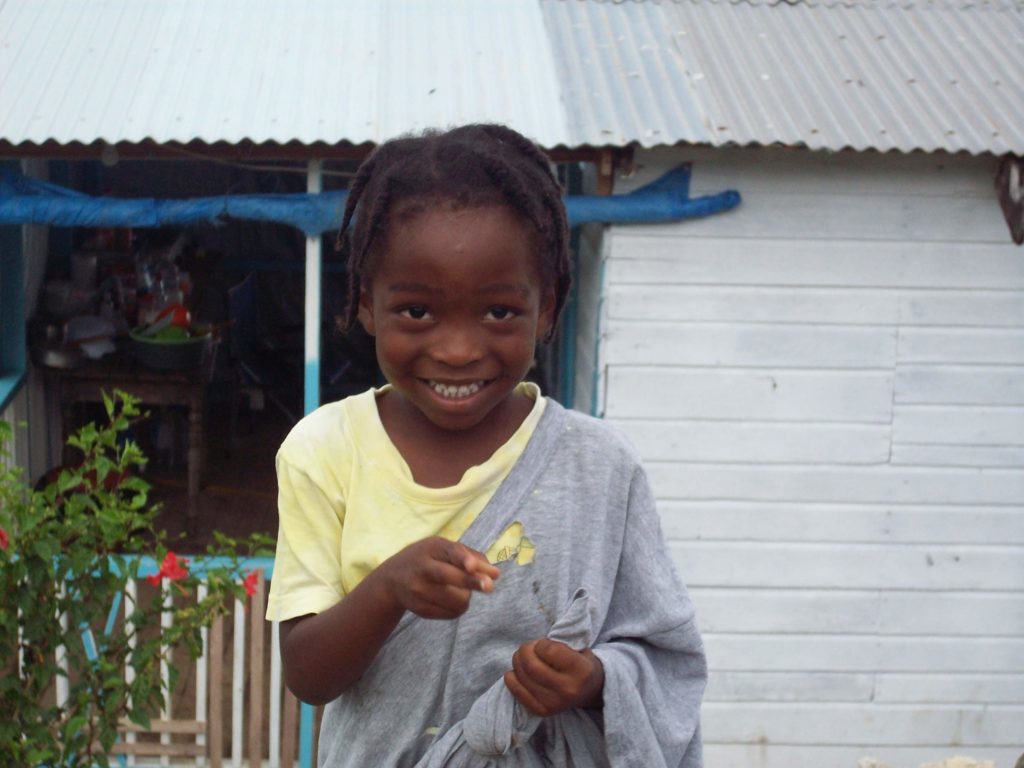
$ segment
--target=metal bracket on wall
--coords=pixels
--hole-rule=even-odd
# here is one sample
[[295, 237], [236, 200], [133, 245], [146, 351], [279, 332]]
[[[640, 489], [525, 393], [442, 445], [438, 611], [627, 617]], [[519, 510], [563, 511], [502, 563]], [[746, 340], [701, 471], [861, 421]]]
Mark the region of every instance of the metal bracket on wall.
[[1019, 245], [1024, 244], [1024, 158], [1009, 155], [1004, 157], [1000, 163], [995, 179], [995, 185], [1000, 206], [1010, 230], [1011, 236], [1014, 242]]

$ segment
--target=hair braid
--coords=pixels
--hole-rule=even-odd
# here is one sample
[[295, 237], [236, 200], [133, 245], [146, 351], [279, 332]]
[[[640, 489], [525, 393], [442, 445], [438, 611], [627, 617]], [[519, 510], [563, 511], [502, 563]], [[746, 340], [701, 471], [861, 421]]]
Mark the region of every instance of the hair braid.
[[507, 126], [484, 124], [462, 126], [446, 132], [428, 131], [420, 136], [398, 138], [380, 145], [360, 166], [352, 183], [338, 237], [338, 245], [347, 247], [348, 294], [343, 326], [350, 329], [357, 319], [360, 293], [372, 275], [375, 254], [386, 247], [388, 229], [398, 212], [411, 213], [426, 206], [445, 201], [459, 208], [508, 204], [539, 237], [538, 265], [543, 283], [555, 289], [555, 320], [569, 293], [571, 270], [568, 243], [568, 226], [560, 184], [546, 155], [536, 144]]

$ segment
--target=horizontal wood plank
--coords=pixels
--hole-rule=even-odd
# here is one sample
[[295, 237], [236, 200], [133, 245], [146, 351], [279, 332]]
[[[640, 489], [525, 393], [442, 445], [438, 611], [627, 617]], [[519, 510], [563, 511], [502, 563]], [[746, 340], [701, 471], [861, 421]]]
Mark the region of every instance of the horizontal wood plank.
[[924, 745], [907, 747], [875, 744], [866, 739], [859, 745], [832, 746], [804, 745], [798, 746], [780, 745], [763, 742], [755, 744], [725, 744], [704, 742], [704, 764], [710, 768], [855, 768], [866, 758], [876, 759], [878, 765], [894, 768], [914, 768], [926, 764], [940, 764], [944, 760], [967, 753], [972, 759], [993, 761], [997, 768], [1012, 768], [1021, 752], [1020, 747], [991, 747], [974, 745], [968, 748], [958, 745], [943, 744], [941, 738]]
[[827, 745], [858, 745], [866, 742], [878, 745], [908, 746], [934, 743], [937, 734], [946, 734], [947, 746], [1019, 747], [1024, 713], [1024, 706], [966, 706], [876, 704], [872, 705], [809, 703], [728, 704], [711, 702], [702, 708], [703, 737], [710, 742]]
[[753, 633], [872, 634], [879, 630], [879, 592], [875, 590], [842, 590], [787, 589], [707, 587], [690, 584], [689, 591], [697, 612], [698, 623], [703, 632]]
[[965, 505], [1020, 505], [1024, 495], [1024, 469], [989, 469], [933, 468], [893, 466], [871, 467], [849, 465], [841, 467], [824, 466], [687, 464], [651, 461], [647, 463], [647, 470], [658, 499], [803, 502], [814, 503], [851, 503]]
[[946, 363], [992, 365], [1024, 365], [1024, 329], [990, 328], [902, 328], [899, 335], [898, 358], [901, 363], [941, 364]]
[[1024, 467], [1024, 446], [978, 446], [920, 445], [903, 443], [893, 445], [891, 461], [893, 465], [946, 467], [994, 467], [1016, 468]]
[[940, 674], [882, 674], [877, 676], [874, 699], [881, 703], [911, 703], [926, 702], [956, 704], [963, 703], [1024, 705], [1024, 674], [1002, 674], [994, 675], [962, 674], [958, 675]]
[[[907, 592], [888, 590], [879, 595], [879, 628], [881, 632], [897, 635], [923, 634], [933, 636], [991, 636], [1024, 637], [1024, 598], [1021, 591], [990, 593], [947, 591], [935, 592], [919, 591]], [[1017, 567], [1020, 587], [1024, 588], [1024, 565]]]
[[712, 462], [809, 463], [849, 464], [875, 464], [888, 462], [890, 450], [890, 431], [887, 425], [767, 422], [708, 421], [686, 420], [620, 420], [616, 421], [635, 445], [645, 460]]
[[854, 422], [867, 423], [891, 423], [893, 378], [889, 372], [706, 369], [696, 368], [676, 369], [618, 365], [607, 367], [607, 417], [611, 419], [624, 418], [709, 419]]
[[1019, 591], [1024, 583], [1024, 547], [932, 545], [849, 545], [728, 542], [671, 542], [669, 547], [686, 583], [693, 587], [884, 589]]
[[609, 365], [664, 365], [796, 368], [890, 368], [895, 364], [897, 335], [895, 328], [751, 323], [684, 323], [632, 321], [611, 324], [604, 335], [604, 358]]
[[857, 543], [878, 543], [887, 542], [954, 544], [1024, 544], [1024, 518], [1018, 506], [988, 507], [980, 505], [952, 506], [891, 505], [883, 502], [876, 505], [838, 503], [820, 504], [785, 501], [755, 502], [664, 500], [658, 504], [663, 529], [668, 538], [678, 540], [730, 540]]
[[697, 610], [699, 625], [703, 631], [716, 633], [823, 634], [954, 637], [1024, 637], [1024, 600], [1018, 592], [1005, 592], [899, 590], [890, 588], [846, 589], [710, 587], [690, 585], [690, 593]]
[[777, 672], [760, 673], [756, 672], [719, 672], [710, 675], [703, 702], [867, 702], [871, 700], [874, 687], [874, 675], [862, 673], [818, 673], [814, 674]]
[[644, 226], [644, 237], [673, 239], [685, 235], [697, 237], [724, 235], [768, 240], [786, 238], [846, 240], [865, 242], [903, 240], [931, 243], [963, 242], [1001, 244], [1011, 243], [999, 208], [990, 197], [933, 196], [906, 196], [898, 199], [879, 196], [851, 195], [837, 185], [826, 194], [811, 193], [801, 190], [758, 193], [744, 189], [742, 206], [724, 214], [688, 220], [684, 223], [658, 222]]
[[123, 719], [117, 727], [125, 732], [146, 733], [190, 734], [202, 734], [206, 732], [206, 722], [191, 720], [158, 720], [154, 719], [149, 722], [151, 727], [147, 728]]
[[906, 242], [857, 243], [828, 236], [820, 240], [804, 240], [783, 235], [773, 243], [752, 247], [749, 239], [692, 235], [684, 238], [664, 238], [619, 227], [611, 230], [610, 254], [606, 272], [607, 284], [783, 286], [908, 288], [915, 289], [964, 289], [1024, 290], [1024, 269], [1017, 249], [1006, 237], [1001, 245]]
[[941, 445], [1014, 446], [1024, 445], [1024, 407], [1016, 406], [995, 407], [977, 406], [906, 405], [901, 403], [894, 408], [892, 430], [894, 443]]
[[1016, 329], [1024, 326], [1024, 291], [990, 290], [932, 290], [907, 288], [783, 286], [758, 286], [654, 284], [629, 284], [613, 283], [607, 287], [608, 320], [702, 321], [719, 322], [825, 323], [834, 325], [975, 326]]
[[660, 147], [638, 150], [635, 155], [635, 173], [616, 179], [616, 193], [622, 194], [648, 184], [683, 161], [692, 163], [691, 195], [712, 193], [727, 187], [739, 187], [745, 192], [771, 194], [780, 190], [829, 194], [840, 188], [846, 193], [896, 201], [908, 196], [924, 197], [969, 195], [991, 199], [992, 181], [998, 162], [994, 157], [916, 153], [892, 153], [878, 154], [849, 150], [834, 152], [795, 152], [789, 147], [691, 147], [681, 149], [677, 147]]
[[901, 364], [897, 366], [895, 384], [895, 403], [903, 404], [977, 405], [982, 406], [1003, 405], [1024, 406], [1024, 367], [1014, 366], [965, 366], [961, 367], [911, 364]]
[[206, 755], [206, 747], [202, 745], [190, 744], [163, 744], [152, 742], [139, 742], [129, 743], [120, 743], [113, 745], [109, 753], [114, 755], [188, 757], [202, 757]]
[[1024, 637], [901, 637], [788, 634], [730, 634], [703, 632], [711, 675], [723, 671], [868, 672], [935, 673], [936, 669], [948, 673], [1021, 673], [1020, 659], [1024, 657]]

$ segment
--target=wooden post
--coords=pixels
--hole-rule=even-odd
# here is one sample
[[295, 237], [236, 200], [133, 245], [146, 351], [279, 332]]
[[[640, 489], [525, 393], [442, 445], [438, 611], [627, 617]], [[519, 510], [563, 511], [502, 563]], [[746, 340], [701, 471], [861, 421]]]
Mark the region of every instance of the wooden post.
[[298, 720], [298, 699], [285, 687], [284, 694], [284, 699], [282, 725], [281, 756], [281, 768], [293, 768], [296, 754], [296, 743]]
[[599, 195], [607, 196], [613, 194], [615, 164], [612, 149], [603, 149], [600, 153], [597, 171], [598, 169], [597, 190]]

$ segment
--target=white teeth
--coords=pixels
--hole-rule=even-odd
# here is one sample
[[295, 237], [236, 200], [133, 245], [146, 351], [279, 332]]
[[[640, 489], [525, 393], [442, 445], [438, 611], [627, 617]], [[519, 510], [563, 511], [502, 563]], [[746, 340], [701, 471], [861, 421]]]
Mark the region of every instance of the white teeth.
[[485, 382], [481, 381], [471, 383], [467, 385], [448, 385], [440, 382], [430, 381], [429, 385], [436, 393], [445, 398], [456, 399], [464, 398], [472, 395], [478, 392]]

